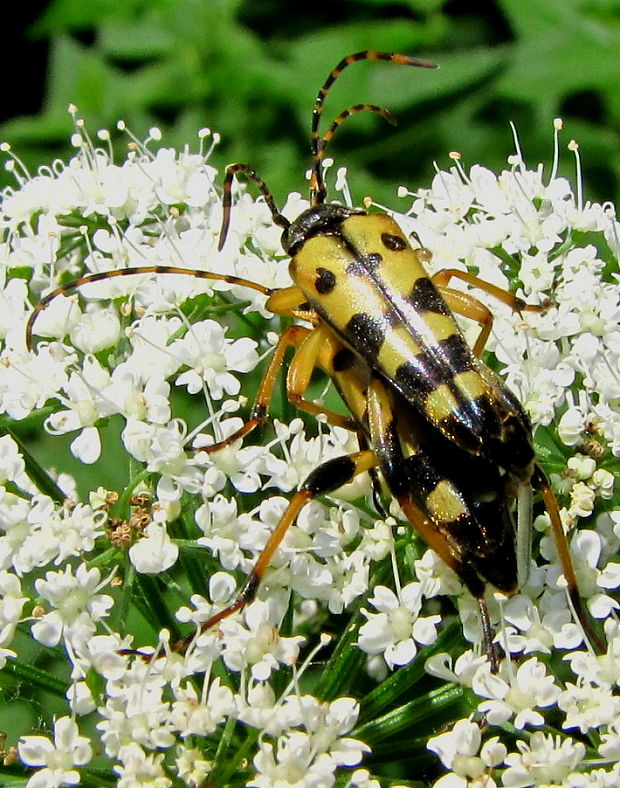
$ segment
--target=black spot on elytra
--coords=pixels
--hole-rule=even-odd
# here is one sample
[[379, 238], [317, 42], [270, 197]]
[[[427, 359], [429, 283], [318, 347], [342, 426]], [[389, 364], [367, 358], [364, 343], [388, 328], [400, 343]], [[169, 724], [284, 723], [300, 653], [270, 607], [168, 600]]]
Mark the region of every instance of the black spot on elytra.
[[405, 249], [408, 245], [405, 239], [404, 239], [399, 236], [387, 233], [384, 233], [380, 236], [383, 243], [389, 250], [394, 251], [401, 251]]
[[408, 303], [417, 311], [421, 313], [428, 312], [432, 312], [444, 315], [451, 314], [447, 305], [431, 281], [428, 277], [420, 277], [416, 281], [410, 294], [407, 299]]
[[372, 358], [377, 356], [383, 343], [385, 335], [384, 326], [382, 321], [365, 313], [360, 312], [353, 315], [347, 324], [344, 331], [345, 335], [351, 338], [351, 344], [358, 348], [363, 348], [364, 354]]
[[465, 372], [473, 369], [472, 356], [472, 352], [461, 333], [455, 333], [445, 339], [441, 340], [438, 344], [438, 354], [444, 357], [446, 362], [451, 368], [454, 374]]
[[432, 364], [429, 354], [422, 353], [415, 356], [415, 363], [409, 360], [403, 363], [396, 369], [394, 377], [394, 385], [409, 399], [415, 401], [432, 393], [445, 380], [439, 376], [436, 366]]
[[322, 295], [329, 294], [334, 288], [336, 284], [336, 277], [334, 273], [328, 269], [319, 266], [316, 270], [316, 274], [315, 287], [317, 292]]

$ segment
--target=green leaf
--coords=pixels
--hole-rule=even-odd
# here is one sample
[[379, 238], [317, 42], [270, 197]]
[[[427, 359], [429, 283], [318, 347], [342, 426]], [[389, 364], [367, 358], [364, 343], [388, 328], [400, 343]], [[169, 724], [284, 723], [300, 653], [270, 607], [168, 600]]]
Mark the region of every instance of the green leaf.
[[335, 649], [330, 659], [321, 672], [321, 678], [313, 692], [323, 700], [329, 701], [346, 693], [355, 682], [356, 677], [362, 668], [365, 654], [356, 646], [361, 617], [359, 612], [351, 617], [344, 631], [340, 636]]
[[390, 739], [402, 732], [408, 731], [415, 726], [424, 723], [424, 729], [433, 731], [450, 720], [468, 713], [464, 709], [464, 705], [468, 707], [468, 691], [459, 685], [446, 685], [422, 696], [380, 717], [358, 726], [352, 731], [351, 735], [362, 740], [375, 750], [376, 745], [380, 742]]
[[[170, 29], [162, 25], [161, 19], [155, 17], [148, 19], [142, 19], [132, 24], [124, 20], [119, 21], [113, 20], [107, 21], [102, 25], [98, 43], [101, 49], [106, 55], [130, 61], [142, 62], [149, 59], [171, 53], [174, 48], [175, 40]], [[136, 29], [139, 25], [139, 36]]]
[[[34, 35], [39, 36], [53, 34], [65, 28], [81, 29], [95, 26], [107, 19], [120, 17], [129, 18], [144, 5], [142, 0], [123, 0], [123, 4], [115, 0], [99, 0], [95, 3], [85, 3], [80, 0], [52, 0], [47, 7], [32, 29]], [[160, 0], [150, 0], [150, 6], [165, 5], [169, 4]]]
[[70, 682], [61, 680], [52, 675], [48, 670], [43, 670], [19, 660], [10, 660], [9, 658], [0, 673], [12, 674], [29, 685], [44, 690], [64, 699], [70, 686]]
[[508, 68], [497, 83], [497, 90], [505, 96], [539, 103], [544, 100], [556, 102], [560, 95], [586, 89], [601, 89], [620, 80], [620, 61], [617, 55], [620, 45], [620, 25], [610, 26], [608, 20], [600, 21], [594, 15], [583, 10], [584, 6], [557, 0], [549, 0], [543, 4], [537, 0], [522, 0], [518, 3], [503, 0], [502, 4], [511, 24], [519, 33]]

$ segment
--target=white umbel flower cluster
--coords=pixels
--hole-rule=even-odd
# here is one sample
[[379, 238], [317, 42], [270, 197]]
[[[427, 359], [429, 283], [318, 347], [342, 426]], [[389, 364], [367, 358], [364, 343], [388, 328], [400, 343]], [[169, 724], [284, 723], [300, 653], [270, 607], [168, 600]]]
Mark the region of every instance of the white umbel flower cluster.
[[[399, 191], [406, 210], [395, 215], [405, 232], [416, 232], [433, 254], [433, 267], [466, 270], [547, 309], [518, 315], [494, 300], [489, 362], [506, 379], [540, 429], [541, 462], [551, 473], [571, 539], [582, 596], [609, 643], [606, 655], [595, 654], [572, 617], [546, 516], [540, 515], [530, 578], [520, 593], [508, 601], [489, 600], [502, 648], [521, 664], [504, 661], [495, 676], [480, 651], [481, 638], [473, 601], [452, 572], [411, 533], [394, 506], [378, 515], [367, 475], [302, 509], [270, 563], [256, 602], [203, 634], [199, 626], [233, 600], [300, 484], [320, 462], [358, 450], [355, 434], [274, 406], [271, 426], [215, 451], [202, 451], [239, 430], [281, 323], [266, 311], [264, 295], [232, 283], [156, 272], [87, 283], [55, 297], [34, 323], [34, 350], [26, 346], [27, 320], [45, 294], [78, 277], [120, 269], [163, 266], [241, 277], [275, 290], [291, 283], [267, 205], [235, 185], [231, 227], [224, 251], [217, 250], [222, 214], [220, 176], [207, 160], [218, 136], [201, 131], [198, 153], [160, 148], [157, 128], [117, 161], [105, 131], [95, 146], [81, 121], [76, 120], [75, 157], [29, 175], [11, 158], [18, 185], [4, 193], [1, 208], [0, 405], [4, 434], [0, 439], [0, 670], [17, 670], [24, 684], [60, 694], [67, 716], [40, 711], [50, 737], [25, 732], [12, 756], [32, 771], [28, 785], [68, 785], [100, 774], [122, 786], [230, 785], [285, 786], [380, 785], [385, 765], [410, 756], [409, 723], [425, 719], [428, 740], [444, 722], [456, 691], [486, 726], [465, 717], [428, 743], [445, 769], [436, 786], [614, 785], [620, 751], [618, 610], [620, 513], [613, 475], [620, 453], [619, 226], [611, 206], [584, 204], [565, 179], [527, 168], [519, 154], [499, 176], [479, 166], [438, 171], [429, 190]], [[53, 463], [39, 463], [37, 443], [25, 451], [18, 438], [34, 428], [58, 446], [64, 438], [78, 470], [70, 477], [60, 448]], [[53, 680], [22, 657], [20, 633], [27, 634], [57, 662]], [[398, 678], [419, 669], [425, 649], [435, 649], [427, 670], [452, 686], [450, 692]], [[457, 609], [471, 647], [453, 639], [444, 615]], [[337, 397], [325, 381], [311, 396], [331, 409]], [[307, 204], [294, 193], [282, 212], [293, 219]], [[342, 633], [328, 659], [320, 629]], [[102, 480], [93, 487], [81, 470], [94, 468]], [[340, 171], [337, 183], [347, 199], [346, 176]], [[107, 478], [123, 479], [119, 489], [109, 490]], [[463, 324], [474, 340], [479, 329]], [[404, 766], [397, 778], [413, 779]]]

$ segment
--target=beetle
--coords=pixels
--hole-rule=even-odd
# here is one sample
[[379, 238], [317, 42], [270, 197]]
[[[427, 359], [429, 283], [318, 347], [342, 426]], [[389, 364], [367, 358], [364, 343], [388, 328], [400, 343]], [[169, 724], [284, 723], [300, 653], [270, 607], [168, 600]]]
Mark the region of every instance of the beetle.
[[[275, 314], [304, 320], [310, 327], [293, 324], [283, 332], [263, 378], [250, 418], [230, 438], [201, 450], [211, 452], [232, 444], [266, 421], [275, 382], [290, 347], [295, 350], [287, 372], [287, 395], [298, 408], [358, 433], [360, 451], [323, 463], [309, 475], [292, 499], [236, 599], [202, 625], [209, 628], [252, 602], [277, 547], [305, 504], [318, 496], [329, 494], [364, 471], [378, 471], [413, 527], [456, 573], [479, 603], [485, 644], [493, 670], [497, 670], [497, 656], [484, 595], [488, 583], [509, 595], [525, 581], [519, 564], [513, 511], [516, 507], [525, 530], [531, 522], [531, 491], [539, 490], [549, 513], [571, 601], [589, 636], [597, 642], [583, 611], [556, 500], [535, 458], [530, 420], [515, 396], [480, 358], [493, 323], [492, 311], [475, 298], [449, 286], [455, 277], [479, 288], [518, 311], [540, 309], [468, 273], [452, 268], [429, 276], [425, 268], [431, 254], [414, 237], [415, 247], [391, 216], [327, 202], [323, 163], [327, 144], [345, 119], [360, 111], [373, 111], [393, 123], [393, 116], [384, 107], [359, 103], [341, 113], [322, 136], [319, 130], [324, 101], [333, 83], [350, 64], [364, 60], [381, 60], [401, 65], [434, 68], [433, 64], [406, 55], [366, 50], [344, 57], [330, 73], [318, 93], [313, 110], [310, 138], [311, 148], [310, 206], [291, 223], [278, 209], [265, 181], [246, 163], [227, 166], [223, 187], [223, 215], [218, 249], [224, 249], [230, 225], [233, 183], [239, 174], [254, 182], [263, 196], [276, 225], [282, 228], [282, 247], [290, 257], [291, 287], [273, 290], [239, 277], [174, 267], [138, 267], [85, 276], [48, 294], [31, 313], [26, 332], [30, 347], [35, 318], [57, 295], [101, 279], [144, 273], [181, 274], [248, 287], [267, 295], [266, 308]], [[349, 417], [328, 410], [304, 398], [316, 368], [330, 375], [349, 410]], [[456, 323], [455, 312], [481, 323], [480, 335], [471, 349]]]

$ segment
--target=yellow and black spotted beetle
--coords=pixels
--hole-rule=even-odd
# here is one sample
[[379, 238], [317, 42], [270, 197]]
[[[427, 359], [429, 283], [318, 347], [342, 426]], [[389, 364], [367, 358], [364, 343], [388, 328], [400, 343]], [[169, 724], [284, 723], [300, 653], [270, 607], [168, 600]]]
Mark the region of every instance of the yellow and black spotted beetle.
[[[456, 277], [507, 303], [515, 311], [534, 309], [515, 296], [458, 269], [442, 270], [430, 278], [424, 267], [431, 254], [416, 241], [414, 247], [391, 216], [327, 202], [323, 166], [325, 147], [343, 121], [357, 111], [373, 111], [394, 122], [388, 110], [372, 104], [357, 104], [342, 112], [321, 137], [319, 130], [324, 100], [334, 82], [348, 65], [361, 60], [381, 60], [402, 65], [435, 68], [428, 62], [404, 55], [367, 50], [342, 58], [318, 92], [312, 116], [310, 206], [292, 223], [280, 213], [264, 180], [247, 164], [233, 164], [226, 169], [219, 250], [224, 247], [230, 222], [233, 180], [240, 173], [257, 185], [277, 225], [282, 228], [282, 247], [289, 256], [293, 285], [276, 291], [238, 277], [173, 267], [137, 267], [82, 277], [46, 296], [33, 311], [26, 332], [30, 346], [35, 318], [57, 295], [98, 280], [141, 273], [182, 274], [246, 286], [269, 296], [265, 306], [275, 314], [304, 320], [309, 326], [293, 324], [282, 333], [264, 376], [249, 420], [230, 438], [206, 449], [212, 452], [244, 436], [267, 419], [270, 399], [288, 348], [295, 351], [288, 369], [286, 385], [289, 399], [305, 412], [324, 415], [329, 423], [353, 430], [359, 437], [360, 451], [320, 464], [301, 485], [269, 539], [237, 599], [204, 624], [206, 630], [252, 601], [273, 555], [303, 506], [314, 497], [329, 494], [366, 470], [378, 471], [407, 518], [423, 539], [453, 569], [479, 603], [486, 646], [493, 669], [498, 667], [484, 594], [487, 583], [510, 595], [524, 582], [519, 567], [514, 509], [527, 528], [531, 520], [531, 490], [539, 490], [549, 513], [572, 604], [595, 641], [582, 608], [555, 497], [534, 456], [530, 422], [518, 400], [479, 358], [492, 327], [492, 312], [478, 300], [448, 285]], [[314, 371], [319, 367], [332, 378], [351, 414], [343, 417], [304, 398]], [[453, 312], [481, 323], [481, 333], [471, 349], [458, 328]]]

